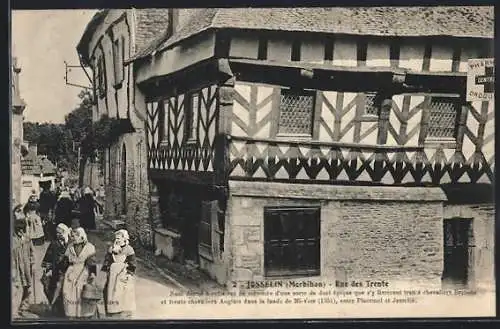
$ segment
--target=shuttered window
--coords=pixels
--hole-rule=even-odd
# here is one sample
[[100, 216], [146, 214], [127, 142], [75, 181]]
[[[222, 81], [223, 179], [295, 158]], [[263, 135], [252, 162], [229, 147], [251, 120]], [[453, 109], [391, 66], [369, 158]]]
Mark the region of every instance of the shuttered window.
[[123, 65], [124, 59], [124, 39], [125, 38], [121, 37], [114, 41], [113, 46], [114, 67], [114, 71], [115, 85], [116, 86], [120, 85], [123, 82], [124, 78], [124, 69]]
[[460, 107], [456, 98], [446, 97], [432, 97], [430, 104], [428, 130], [427, 137], [434, 139], [449, 139], [456, 138], [458, 114]]
[[264, 232], [265, 244], [264, 251], [265, 273], [267, 277], [280, 276], [311, 276], [320, 274], [320, 207], [291, 207], [289, 208], [264, 208]]
[[289, 90], [283, 89], [281, 93], [280, 112], [278, 126], [278, 135], [289, 135], [310, 136], [312, 135], [313, 117], [315, 102], [315, 94], [313, 91], [299, 90]]

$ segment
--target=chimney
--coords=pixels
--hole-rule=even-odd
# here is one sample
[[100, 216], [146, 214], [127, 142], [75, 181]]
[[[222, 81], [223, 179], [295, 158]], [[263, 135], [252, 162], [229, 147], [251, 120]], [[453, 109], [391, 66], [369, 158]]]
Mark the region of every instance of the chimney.
[[37, 145], [35, 144], [30, 144], [29, 147], [29, 152], [35, 155], [38, 155], [37, 149]]
[[169, 37], [173, 35], [176, 31], [178, 26], [179, 16], [179, 9], [175, 8], [170, 8], [168, 12], [169, 28]]

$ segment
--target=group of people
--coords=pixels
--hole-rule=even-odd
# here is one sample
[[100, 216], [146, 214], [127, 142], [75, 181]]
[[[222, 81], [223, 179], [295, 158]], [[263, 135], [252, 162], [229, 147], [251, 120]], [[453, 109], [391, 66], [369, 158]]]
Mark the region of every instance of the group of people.
[[[31, 197], [25, 206], [16, 205], [13, 210], [14, 223], [12, 253], [13, 309], [13, 317], [22, 317], [29, 312], [30, 305], [40, 301], [40, 292], [36, 292], [37, 281], [41, 281], [46, 301], [54, 317], [72, 319], [118, 317], [131, 317], [135, 311], [135, 288], [134, 280], [136, 265], [134, 249], [129, 245], [129, 233], [123, 229], [114, 232], [114, 241], [107, 250], [99, 270], [95, 246], [87, 239], [87, 230], [95, 227], [95, 217], [93, 224], [84, 217], [89, 215], [82, 209], [83, 201], [79, 207], [82, 226], [79, 219], [69, 209], [74, 210], [69, 202], [75, 202], [62, 191], [54, 209], [42, 207], [42, 194], [38, 201]], [[46, 225], [44, 230], [43, 223], [52, 223], [56, 226], [53, 231]], [[92, 193], [84, 193], [83, 199], [87, 195]]]

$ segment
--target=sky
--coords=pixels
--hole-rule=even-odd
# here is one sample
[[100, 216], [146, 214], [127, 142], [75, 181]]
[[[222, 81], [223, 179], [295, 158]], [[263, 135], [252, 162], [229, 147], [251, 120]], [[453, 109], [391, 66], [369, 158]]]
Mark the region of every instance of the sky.
[[[79, 103], [78, 95], [81, 90], [80, 88], [66, 85], [64, 60], [70, 65], [79, 65], [79, 61], [76, 46], [80, 39], [87, 24], [96, 11], [90, 10], [17, 10], [12, 12], [12, 55], [17, 58], [17, 62], [21, 69], [19, 80], [19, 88], [21, 95], [27, 105], [24, 113], [25, 121], [63, 123], [65, 115], [72, 111]], [[82, 69], [75, 68], [68, 76], [68, 83], [91, 85]]]

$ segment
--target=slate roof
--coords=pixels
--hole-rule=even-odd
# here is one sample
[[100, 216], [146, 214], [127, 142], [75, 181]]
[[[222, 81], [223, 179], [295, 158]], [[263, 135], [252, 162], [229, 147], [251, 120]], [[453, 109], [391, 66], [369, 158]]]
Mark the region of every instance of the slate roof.
[[48, 159], [44, 156], [34, 154], [33, 152], [29, 152], [21, 161], [21, 167], [23, 175], [40, 175], [41, 172], [45, 175], [52, 174], [56, 174], [56, 166]]
[[166, 40], [165, 30], [162, 37], [160, 36], [146, 48], [135, 55], [131, 60], [147, 56], [154, 51], [160, 51], [203, 31], [212, 28], [260, 29], [261, 30], [317, 32], [356, 35], [391, 36], [442, 36], [488, 38], [494, 38], [494, 7], [476, 6], [441, 6], [439, 7], [349, 7], [309, 8], [221, 8], [189, 9], [194, 12], [184, 23], [179, 25], [175, 34]]
[[168, 11], [171, 9], [157, 9], [149, 8], [147, 9], [135, 9], [136, 21], [136, 33], [135, 37], [136, 47], [135, 52], [141, 51], [148, 45], [153, 42], [155, 38], [161, 37], [167, 29], [168, 25]]

